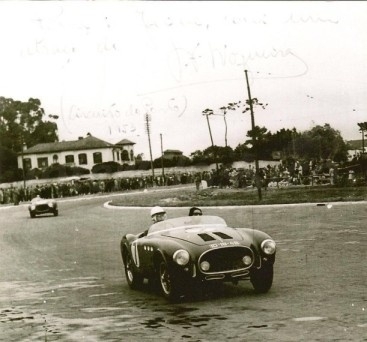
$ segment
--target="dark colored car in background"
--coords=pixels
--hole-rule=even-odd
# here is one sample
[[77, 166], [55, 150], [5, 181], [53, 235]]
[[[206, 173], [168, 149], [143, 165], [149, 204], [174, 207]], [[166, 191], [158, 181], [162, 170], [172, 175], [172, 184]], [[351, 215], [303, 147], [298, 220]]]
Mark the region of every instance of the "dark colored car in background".
[[44, 199], [38, 196], [31, 200], [31, 204], [28, 206], [29, 214], [30, 212], [30, 217], [33, 218], [37, 216], [38, 215], [49, 214], [53, 214], [54, 216], [58, 216], [58, 208], [57, 203], [55, 200], [51, 199]]
[[234, 228], [228, 227], [225, 221], [217, 216], [188, 216], [170, 219], [154, 224], [147, 231], [136, 235], [127, 233], [122, 239], [120, 245], [126, 279], [130, 288], [135, 289], [139, 288], [145, 279], [158, 281], [163, 296], [170, 300], [174, 300], [184, 295], [186, 291], [207, 282], [231, 282], [236, 285], [240, 280], [250, 280], [256, 292], [265, 293], [271, 288], [273, 281], [273, 265], [275, 261], [276, 245], [273, 239], [267, 233], [249, 228]]

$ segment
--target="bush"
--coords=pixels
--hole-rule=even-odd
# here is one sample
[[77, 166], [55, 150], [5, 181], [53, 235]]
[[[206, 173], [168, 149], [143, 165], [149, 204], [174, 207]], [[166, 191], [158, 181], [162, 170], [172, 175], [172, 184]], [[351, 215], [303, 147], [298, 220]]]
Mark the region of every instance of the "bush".
[[101, 163], [94, 165], [91, 171], [93, 172], [91, 173], [113, 173], [122, 170], [122, 169], [121, 165], [116, 162], [103, 162], [105, 163]]
[[90, 172], [89, 170], [81, 167], [73, 167], [57, 164], [52, 164], [52, 165], [43, 170], [35, 169], [30, 170], [27, 174], [28, 179], [41, 178], [45, 179], [50, 178], [55, 178], [69, 176], [76, 176], [85, 174], [89, 174]]
[[136, 161], [135, 169], [138, 170], [147, 170], [151, 169], [151, 163], [148, 161]]

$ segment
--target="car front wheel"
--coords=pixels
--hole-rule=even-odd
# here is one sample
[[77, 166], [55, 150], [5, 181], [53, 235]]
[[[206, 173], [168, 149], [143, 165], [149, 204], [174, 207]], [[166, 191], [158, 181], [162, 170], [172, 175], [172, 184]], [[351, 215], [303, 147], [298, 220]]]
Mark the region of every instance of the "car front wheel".
[[272, 285], [273, 281], [273, 265], [266, 265], [261, 268], [262, 269], [256, 270], [254, 270], [251, 275], [251, 282], [254, 288], [255, 292], [260, 293], [265, 293], [269, 291]]
[[131, 289], [135, 289], [139, 288], [142, 284], [143, 283], [143, 279], [140, 275], [136, 273], [133, 267], [133, 261], [129, 253], [127, 251], [126, 253], [124, 263], [124, 267], [126, 279], [128, 284]]
[[170, 273], [166, 262], [162, 260], [159, 265], [159, 281], [163, 295], [166, 299], [173, 301], [178, 300], [180, 297], [180, 290], [178, 284], [175, 280]]

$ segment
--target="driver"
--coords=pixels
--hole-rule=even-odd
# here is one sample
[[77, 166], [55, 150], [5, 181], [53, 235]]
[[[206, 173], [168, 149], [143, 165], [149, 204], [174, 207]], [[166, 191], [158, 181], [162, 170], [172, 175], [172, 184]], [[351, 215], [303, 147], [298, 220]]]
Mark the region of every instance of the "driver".
[[167, 216], [166, 211], [162, 208], [160, 206], [156, 206], [151, 209], [151, 216], [153, 224], [158, 222], [166, 220]]

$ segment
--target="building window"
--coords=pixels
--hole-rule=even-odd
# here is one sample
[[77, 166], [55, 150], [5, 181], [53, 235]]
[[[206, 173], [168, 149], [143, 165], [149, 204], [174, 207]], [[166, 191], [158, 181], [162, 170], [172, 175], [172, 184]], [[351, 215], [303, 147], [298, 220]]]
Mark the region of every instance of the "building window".
[[48, 167], [48, 158], [46, 157], [44, 158], [37, 158], [38, 168], [44, 168]]
[[25, 164], [23, 164], [24, 166], [24, 170], [30, 170], [32, 168], [31, 159], [29, 158], [24, 158], [23, 163]]
[[58, 163], [58, 155], [54, 154], [56, 155], [53, 155], [53, 161], [54, 165], [56, 163]]
[[129, 154], [127, 150], [123, 150], [121, 154], [121, 160], [124, 161], [128, 161], [129, 159]]
[[65, 156], [65, 163], [68, 164], [74, 164], [74, 155], [69, 155]]
[[102, 153], [100, 152], [97, 152], [93, 153], [93, 160], [95, 164], [100, 163], [102, 163]]
[[86, 165], [87, 163], [87, 155], [84, 153], [80, 154], [78, 156], [79, 161], [79, 165]]
[[130, 160], [133, 161], [134, 159], [134, 154], [133, 150], [130, 150]]

